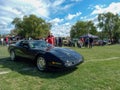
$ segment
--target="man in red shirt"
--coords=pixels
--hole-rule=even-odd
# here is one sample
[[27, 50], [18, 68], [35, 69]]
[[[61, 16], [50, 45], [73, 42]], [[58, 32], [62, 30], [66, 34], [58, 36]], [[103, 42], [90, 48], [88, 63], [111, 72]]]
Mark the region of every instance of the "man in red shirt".
[[46, 41], [51, 44], [54, 45], [55, 45], [55, 39], [53, 35], [51, 34], [53, 33], [50, 33], [47, 38]]

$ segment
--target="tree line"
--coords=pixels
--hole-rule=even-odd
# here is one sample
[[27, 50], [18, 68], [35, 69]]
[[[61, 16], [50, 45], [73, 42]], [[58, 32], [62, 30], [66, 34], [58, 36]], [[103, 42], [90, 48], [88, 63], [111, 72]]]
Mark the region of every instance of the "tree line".
[[[73, 38], [77, 38], [84, 34], [90, 33], [96, 35], [97, 35], [102, 39], [106, 38], [111, 40], [112, 42], [113, 38], [115, 42], [119, 42], [118, 41], [120, 38], [120, 16], [118, 14], [114, 14], [110, 12], [107, 13], [99, 14], [97, 18], [98, 24], [97, 23], [95, 27], [95, 24], [91, 21], [77, 21], [75, 25], [73, 25], [70, 32], [70, 36]], [[99, 31], [97, 30], [98, 28], [99, 30]]]
[[[108, 38], [111, 40], [113, 39], [117, 42], [120, 37], [120, 16], [118, 14], [114, 14], [109, 12], [107, 13], [98, 14], [97, 21], [99, 22], [95, 25], [93, 21], [77, 21], [71, 28], [70, 33], [70, 37], [73, 38], [79, 38], [81, 35], [89, 33], [96, 35], [98, 35], [101, 39]], [[15, 27], [12, 31], [11, 29], [11, 34], [14, 34], [19, 35], [26, 38], [30, 37], [35, 38], [46, 37], [50, 31], [51, 27], [52, 27], [51, 23], [46, 22], [44, 19], [40, 18], [35, 15], [31, 15], [29, 16], [25, 16], [21, 19], [22, 18], [15, 18], [12, 22], [13, 25], [15, 25]], [[98, 28], [99, 30], [99, 31], [97, 30]]]

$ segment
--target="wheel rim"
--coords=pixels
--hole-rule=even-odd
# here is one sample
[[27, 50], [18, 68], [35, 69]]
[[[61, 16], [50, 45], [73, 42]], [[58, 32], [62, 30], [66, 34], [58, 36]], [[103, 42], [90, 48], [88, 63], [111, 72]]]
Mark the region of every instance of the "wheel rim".
[[12, 50], [10, 56], [12, 61], [14, 61], [15, 58], [15, 54]]
[[45, 69], [46, 65], [45, 59], [43, 57], [39, 57], [37, 60], [37, 66], [39, 70], [43, 71]]

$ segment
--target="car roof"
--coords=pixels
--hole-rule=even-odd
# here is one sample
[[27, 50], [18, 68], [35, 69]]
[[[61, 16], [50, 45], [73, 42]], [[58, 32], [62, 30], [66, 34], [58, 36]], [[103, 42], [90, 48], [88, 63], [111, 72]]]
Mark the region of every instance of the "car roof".
[[20, 40], [20, 42], [23, 41], [29, 41], [27, 42], [34, 41], [45, 41], [43, 40]]

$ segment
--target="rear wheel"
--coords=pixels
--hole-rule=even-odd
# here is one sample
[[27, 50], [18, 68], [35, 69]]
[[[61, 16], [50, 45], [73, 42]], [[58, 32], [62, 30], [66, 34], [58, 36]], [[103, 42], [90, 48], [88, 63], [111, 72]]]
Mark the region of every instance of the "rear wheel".
[[44, 58], [40, 56], [37, 58], [37, 68], [41, 71], [45, 71], [46, 67], [46, 62]]
[[16, 55], [15, 57], [15, 52], [14, 51], [10, 51], [10, 57], [12, 61], [15, 61]]

